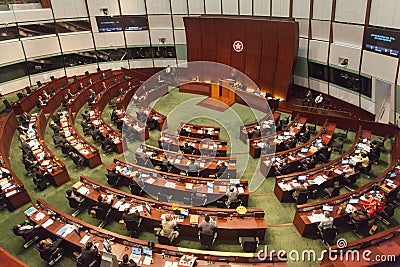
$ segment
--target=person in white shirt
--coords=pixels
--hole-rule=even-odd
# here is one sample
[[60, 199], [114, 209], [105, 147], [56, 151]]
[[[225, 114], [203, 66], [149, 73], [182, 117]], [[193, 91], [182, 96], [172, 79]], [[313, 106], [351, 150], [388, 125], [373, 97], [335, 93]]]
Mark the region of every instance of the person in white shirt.
[[323, 97], [321, 93], [320, 95], [319, 95], [315, 98], [315, 102], [314, 105], [316, 108], [320, 108], [319, 107], [321, 104], [323, 100]]
[[333, 219], [330, 215], [330, 213], [329, 211], [325, 211], [324, 214], [324, 218], [323, 218], [318, 226], [319, 231], [322, 233], [324, 229], [332, 228], [333, 226]]

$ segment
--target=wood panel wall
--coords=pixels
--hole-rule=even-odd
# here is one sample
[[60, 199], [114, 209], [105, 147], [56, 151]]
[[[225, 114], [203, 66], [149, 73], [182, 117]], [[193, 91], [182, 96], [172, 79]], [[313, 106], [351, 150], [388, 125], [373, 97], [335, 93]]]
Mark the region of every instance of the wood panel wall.
[[[258, 86], [261, 90], [270, 92], [273, 96], [286, 99], [289, 86], [292, 84], [292, 75], [294, 63], [298, 48], [298, 23], [293, 20], [287, 19], [280, 19], [253, 17], [229, 17], [201, 16], [199, 17], [185, 17], [184, 21], [186, 34], [188, 59], [189, 62], [198, 61], [209, 61], [221, 63], [235, 68], [249, 76]], [[201, 80], [206, 80], [210, 77], [215, 77], [216, 69], [203, 69], [189, 70], [194, 73], [187, 73], [191, 77], [199, 76]], [[236, 52], [233, 48], [233, 42], [240, 39], [244, 44], [244, 48], [242, 52]], [[228, 78], [230, 73], [219, 73], [220, 78]]]

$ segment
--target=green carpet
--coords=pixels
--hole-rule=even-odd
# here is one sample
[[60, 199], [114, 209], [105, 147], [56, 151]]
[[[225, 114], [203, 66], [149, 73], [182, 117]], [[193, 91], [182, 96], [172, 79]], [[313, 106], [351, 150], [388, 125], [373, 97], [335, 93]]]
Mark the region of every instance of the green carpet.
[[[265, 217], [268, 227], [264, 242], [258, 248], [264, 250], [264, 245], [268, 245], [268, 251], [284, 249], [288, 252], [293, 249], [300, 251], [314, 249], [318, 255], [324, 248], [321, 241], [301, 237], [292, 223], [296, 207], [294, 203], [280, 203], [273, 193], [275, 178], [271, 177], [264, 179], [258, 171], [259, 159], [252, 159], [248, 154], [248, 146], [239, 141], [239, 125], [255, 122], [255, 118], [264, 117], [257, 111], [254, 115], [248, 107], [236, 104], [224, 112], [213, 111], [196, 105], [205, 98], [189, 94], [180, 94], [177, 89], [172, 89], [169, 94], [163, 97], [153, 104], [156, 110], [168, 116], [168, 133], [176, 133], [177, 124], [182, 121], [188, 121], [204, 125], [217, 125], [221, 127], [221, 139], [230, 140], [230, 151], [239, 161], [238, 173], [243, 174], [242, 178], [251, 181], [251, 179], [263, 179], [262, 185], [250, 196], [249, 207], [263, 208], [265, 212]], [[41, 192], [35, 191], [32, 178], [27, 176], [21, 160], [20, 142], [16, 133], [11, 143], [10, 156], [12, 167], [16, 175], [23, 181], [34, 203], [40, 197], [62, 211], [72, 214], [73, 210], [69, 207], [65, 195], [65, 191], [71, 188], [71, 182], [57, 188], [52, 186]], [[23, 221], [25, 217], [23, 211], [30, 206], [29, 204], [13, 212], [5, 211], [0, 212], [0, 226], [3, 230], [3, 234], [0, 244], [5, 249], [31, 266], [46, 266], [45, 262], [40, 259], [39, 254], [34, 248], [22, 249], [23, 240], [13, 235], [11, 231], [12, 226]], [[112, 163], [114, 157], [122, 158], [125, 156], [116, 154], [104, 155], [99, 147], [103, 164], [93, 169], [85, 168], [75, 172], [73, 162], [69, 159], [65, 159], [60, 149], [56, 149], [52, 140], [52, 130], [47, 126], [45, 136], [47, 145], [51, 151], [65, 163], [72, 181], [75, 182], [79, 180], [79, 176], [83, 174], [106, 185], [105, 175], [107, 166]], [[357, 186], [362, 186], [381, 173], [388, 165], [390, 157], [390, 145], [387, 141], [385, 148], [382, 152], [380, 164], [372, 167], [371, 178], [360, 178], [357, 182]], [[242, 251], [237, 241], [223, 242], [217, 240], [214, 249], [224, 251]], [[178, 246], [193, 248], [199, 248], [199, 241], [194, 237], [189, 240], [180, 240]], [[76, 217], [93, 225], [99, 225], [99, 221], [90, 217], [87, 212], [83, 212]], [[150, 139], [145, 142], [156, 147], [160, 131], [150, 131]], [[127, 235], [127, 231], [120, 230], [117, 222], [108, 224], [105, 228], [116, 233]], [[139, 237], [141, 239], [156, 242], [156, 238], [152, 232], [142, 232]], [[76, 115], [75, 127], [83, 135], [80, 124], [81, 120], [80, 114], [88, 107], [84, 106]], [[107, 106], [103, 113], [104, 120], [112, 126], [110, 119], [111, 107]], [[319, 263], [315, 262], [302, 263], [289, 261], [289, 266], [312, 266]], [[398, 209], [391, 221], [391, 227], [400, 224], [400, 215]], [[350, 231], [338, 235], [350, 241], [358, 238]], [[355, 133], [349, 133], [348, 139], [345, 144], [344, 151], [351, 146], [354, 139]], [[74, 264], [70, 258], [64, 257], [59, 266], [70, 266]], [[388, 227], [378, 223], [378, 231], [384, 231]], [[338, 153], [332, 153], [331, 160], [341, 155]], [[128, 187], [120, 187], [122, 191], [129, 192]], [[85, 138], [90, 142], [94, 143], [90, 136]], [[342, 189], [341, 194], [347, 193], [347, 189]], [[134, 113], [136, 109], [132, 108], [129, 113]], [[283, 118], [289, 114], [282, 114]]]

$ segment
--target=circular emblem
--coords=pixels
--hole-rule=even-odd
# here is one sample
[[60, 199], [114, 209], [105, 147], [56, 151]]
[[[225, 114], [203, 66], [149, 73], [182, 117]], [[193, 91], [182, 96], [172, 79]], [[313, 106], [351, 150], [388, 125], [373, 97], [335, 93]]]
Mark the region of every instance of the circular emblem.
[[241, 52], [243, 50], [244, 46], [242, 41], [237, 40], [233, 43], [233, 47], [234, 51], [239, 52]]

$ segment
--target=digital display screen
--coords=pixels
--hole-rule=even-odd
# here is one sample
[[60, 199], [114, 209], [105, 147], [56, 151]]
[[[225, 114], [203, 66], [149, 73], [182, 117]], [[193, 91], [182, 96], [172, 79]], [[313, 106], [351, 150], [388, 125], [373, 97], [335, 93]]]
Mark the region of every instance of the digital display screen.
[[112, 17], [108, 16], [96, 16], [96, 20], [99, 32], [107, 32], [122, 31], [123, 27], [122, 26], [122, 20], [120, 16], [116, 16]]
[[123, 23], [125, 31], [136, 31], [147, 30], [148, 28], [148, 22], [146, 16], [123, 16]]
[[396, 30], [383, 29], [374, 27], [367, 27], [365, 31], [365, 38], [364, 49], [370, 51], [394, 57], [398, 57], [400, 48], [400, 31]]

